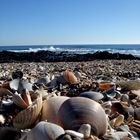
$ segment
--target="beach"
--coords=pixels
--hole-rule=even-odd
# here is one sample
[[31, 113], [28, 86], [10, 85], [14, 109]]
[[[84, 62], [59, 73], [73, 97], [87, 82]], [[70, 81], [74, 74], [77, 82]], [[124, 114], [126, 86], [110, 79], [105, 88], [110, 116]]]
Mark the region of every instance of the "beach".
[[[64, 129], [63, 136], [62, 133], [60, 139], [75, 139], [77, 138], [87, 140], [102, 139], [106, 140], [117, 139], [135, 139], [135, 140], [139, 139], [140, 133], [140, 114], [139, 116], [140, 104], [139, 92], [140, 86], [140, 60], [93, 60], [95, 61], [77, 62], [52, 62], [34, 63], [36, 62], [28, 63], [1, 63], [0, 68], [0, 80], [1, 86], [0, 90], [1, 106], [0, 110], [1, 120], [1, 129], [0, 139], [8, 139], [11, 134], [11, 139], [21, 139], [26, 136], [26, 140], [34, 140], [34, 135], [30, 138], [27, 137], [35, 131], [38, 133], [43, 133], [37, 126], [39, 125], [49, 126], [44, 121], [46, 120], [51, 123], [56, 124], [60, 127], [56, 120], [59, 118], [62, 122], [64, 118], [62, 114], [67, 112], [64, 105], [63, 111], [56, 109], [59, 115], [57, 115], [56, 111], [54, 116], [54, 112], [44, 109], [41, 114], [48, 114], [40, 116], [43, 118], [36, 122], [35, 117], [39, 118], [39, 116], [33, 110], [35, 116], [33, 117], [31, 112], [26, 110], [37, 104], [37, 109], [41, 109], [38, 103], [41, 98], [41, 104], [46, 101], [46, 106], [50, 108], [55, 108], [55, 105], [60, 107], [63, 101], [65, 103], [68, 97], [73, 102], [73, 100], [77, 100], [78, 104], [73, 106], [72, 109], [78, 105], [84, 108], [78, 112], [79, 113], [83, 114], [85, 110], [89, 116], [93, 117], [90, 121], [90, 117], [84, 117], [81, 115], [79, 119], [83, 119], [83, 123], [80, 128], [86, 125], [84, 129], [73, 129], [73, 127], [64, 126], [70, 119], [73, 126], [74, 124], [79, 121], [67, 116], [68, 120], [61, 126]], [[95, 113], [86, 111], [93, 105], [94, 110], [94, 104], [98, 104], [97, 112]], [[102, 126], [98, 118], [102, 113]], [[86, 102], [89, 102], [92, 101], [90, 105], [82, 105]], [[46, 136], [52, 132], [46, 132]], [[44, 139], [38, 134], [38, 138]], [[73, 114], [77, 113], [75, 110], [73, 110]], [[98, 123], [94, 126], [95, 120]], [[52, 131], [56, 132], [59, 131], [55, 129]], [[55, 102], [54, 106], [50, 102]], [[98, 130], [92, 130], [94, 127]], [[31, 98], [30, 103], [29, 102], [29, 97]], [[5, 135], [5, 131], [9, 136]], [[33, 101], [34, 105], [31, 105]], [[33, 123], [28, 122], [29, 120]], [[88, 101], [86, 101], [88, 97]]]

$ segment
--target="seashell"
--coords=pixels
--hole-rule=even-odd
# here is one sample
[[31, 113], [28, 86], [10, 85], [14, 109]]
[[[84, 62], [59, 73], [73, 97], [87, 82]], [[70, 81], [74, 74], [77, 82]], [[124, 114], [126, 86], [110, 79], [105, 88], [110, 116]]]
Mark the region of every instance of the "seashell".
[[13, 96], [13, 93], [7, 89], [5, 88], [0, 88], [0, 97], [8, 95], [11, 96]]
[[13, 124], [15, 128], [20, 129], [25, 129], [31, 127], [37, 120], [38, 118], [39, 120], [39, 116], [42, 108], [42, 97], [40, 94], [37, 99], [32, 103], [33, 104], [29, 106], [25, 109], [17, 114], [13, 121]]
[[105, 113], [103, 109], [100, 105], [100, 104], [94, 101], [87, 98], [81, 97], [74, 97], [65, 101], [61, 106], [58, 112], [58, 116], [60, 125], [65, 129], [68, 129], [77, 131], [83, 123], [84, 124], [90, 124], [91, 126], [91, 133], [97, 135], [97, 136], [101, 136], [105, 134], [107, 126], [106, 114]]
[[121, 97], [121, 101], [125, 102], [129, 102], [129, 96], [127, 94], [123, 94]]
[[103, 108], [111, 108], [112, 104], [111, 101], [107, 101], [105, 102], [104, 102], [101, 104]]
[[140, 89], [136, 90], [131, 90], [131, 93], [136, 95], [140, 97]]
[[83, 139], [84, 138], [84, 134], [71, 130], [65, 130], [65, 133], [73, 137], [77, 137]]
[[104, 97], [111, 99], [114, 98], [117, 94], [116, 89], [115, 91], [115, 87], [113, 87], [101, 93], [105, 96]]
[[113, 103], [112, 101], [112, 108], [111, 106], [112, 112], [117, 112], [124, 115], [126, 118], [130, 116], [129, 115], [135, 116], [134, 115], [134, 109], [131, 107], [124, 107], [122, 103], [118, 102]]
[[27, 136], [26, 140], [56, 140], [57, 138], [65, 133], [63, 128], [55, 124], [43, 121], [39, 123], [31, 130], [32, 131], [28, 133]]
[[35, 83], [40, 84], [42, 84], [47, 85], [50, 81], [50, 77], [48, 76], [44, 77], [42, 77], [38, 79]]
[[29, 91], [27, 89], [23, 89], [21, 93], [21, 95], [23, 99], [28, 106], [32, 104], [31, 97]]
[[22, 98], [18, 93], [15, 93], [12, 98], [12, 100], [14, 103], [15, 104], [20, 107], [24, 109], [28, 107], [28, 105]]
[[119, 126], [124, 123], [124, 116], [120, 114], [119, 116], [111, 121], [112, 123], [112, 125], [111, 126], [115, 128], [115, 127]]
[[140, 120], [140, 107], [135, 109], [134, 110], [135, 118], [136, 120]]
[[19, 79], [15, 79], [11, 81], [10, 84], [10, 88], [20, 92], [24, 89], [29, 89], [27, 90], [32, 91], [32, 84]]
[[77, 83], [78, 82], [76, 77], [73, 72], [69, 71], [65, 71], [63, 74], [64, 77], [68, 83], [73, 84]]
[[23, 72], [19, 70], [15, 70], [17, 71], [12, 72], [12, 79], [21, 79], [23, 76]]
[[125, 81], [118, 83], [122, 89], [132, 90], [136, 90], [140, 89], [140, 82], [136, 80], [131, 80], [129, 81]]
[[80, 93], [79, 97], [80, 95], [80, 97], [84, 97], [97, 101], [101, 100], [104, 96], [99, 92], [88, 91]]
[[79, 129], [78, 132], [79, 132], [83, 134], [84, 134], [84, 138], [86, 138], [90, 137], [91, 131], [91, 126], [88, 124], [82, 124]]
[[65, 101], [69, 99], [69, 97], [62, 96], [58, 96], [56, 97], [52, 97], [47, 100], [46, 99], [43, 103], [43, 106], [41, 116], [41, 120], [47, 120], [48, 122], [57, 123], [58, 120], [57, 115], [59, 110], [61, 106]]
[[0, 140], [19, 140], [21, 134], [20, 131], [19, 131], [14, 128], [5, 127], [1, 127], [0, 130]]
[[109, 89], [114, 86], [114, 83], [107, 82], [103, 82], [102, 84], [102, 81], [99, 85], [99, 90], [104, 91]]
[[127, 132], [117, 131], [118, 132], [113, 132], [106, 134], [103, 136], [104, 140], [124, 140], [124, 138], [128, 136], [128, 133]]

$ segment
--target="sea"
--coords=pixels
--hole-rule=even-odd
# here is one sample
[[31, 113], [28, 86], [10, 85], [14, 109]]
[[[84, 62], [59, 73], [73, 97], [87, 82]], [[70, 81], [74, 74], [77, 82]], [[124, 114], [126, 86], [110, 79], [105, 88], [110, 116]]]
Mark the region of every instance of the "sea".
[[140, 44], [112, 44], [104, 44], [99, 45], [99, 44], [94, 45], [96, 44], [92, 45], [27, 45], [17, 46], [19, 45], [11, 46], [0, 46], [0, 51], [4, 51], [19, 52], [35, 52], [45, 50], [57, 52], [67, 52], [72, 53], [79, 54], [94, 53], [98, 51], [107, 51], [111, 53], [115, 53], [128, 54], [132, 54], [132, 55], [140, 57]]

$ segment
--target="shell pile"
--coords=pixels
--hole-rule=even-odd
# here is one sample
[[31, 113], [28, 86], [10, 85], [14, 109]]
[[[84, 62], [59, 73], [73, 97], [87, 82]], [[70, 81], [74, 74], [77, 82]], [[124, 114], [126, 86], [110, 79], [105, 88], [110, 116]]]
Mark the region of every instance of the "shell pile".
[[101, 61], [67, 63], [63, 62], [57, 63], [13, 63], [7, 64], [5, 63], [1, 64], [0, 83], [0, 140], [4, 140], [8, 139], [15, 140], [139, 140], [140, 138], [140, 61], [132, 60], [109, 60], [105, 61], [101, 60]]

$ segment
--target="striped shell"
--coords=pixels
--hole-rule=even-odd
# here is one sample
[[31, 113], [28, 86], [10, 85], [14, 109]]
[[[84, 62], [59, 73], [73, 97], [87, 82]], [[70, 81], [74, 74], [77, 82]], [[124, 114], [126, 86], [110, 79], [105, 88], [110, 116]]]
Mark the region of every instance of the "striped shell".
[[52, 97], [47, 100], [46, 99], [43, 103], [43, 106], [41, 116], [41, 120], [47, 120], [48, 122], [57, 123], [57, 114], [60, 107], [64, 102], [65, 101], [70, 98], [68, 97], [63, 96], [59, 96], [57, 97]]
[[14, 118], [13, 123], [14, 127], [18, 128], [19, 129], [24, 129], [29, 128], [36, 122], [39, 117], [42, 107], [42, 96], [39, 96], [33, 103], [33, 104], [29, 106], [25, 109], [17, 114], [18, 115]]
[[106, 131], [107, 125], [106, 115], [103, 109], [100, 105], [100, 104], [95, 101], [92, 100], [87, 98], [81, 97], [73, 97], [73, 98], [66, 100], [62, 105], [59, 110], [58, 115], [60, 123], [64, 129], [78, 130], [82, 124], [91, 124], [92, 134], [99, 136], [100, 136], [104, 135]]
[[73, 84], [77, 83], [77, 79], [73, 72], [69, 71], [65, 71], [63, 74], [64, 78], [66, 79], [68, 83]]

